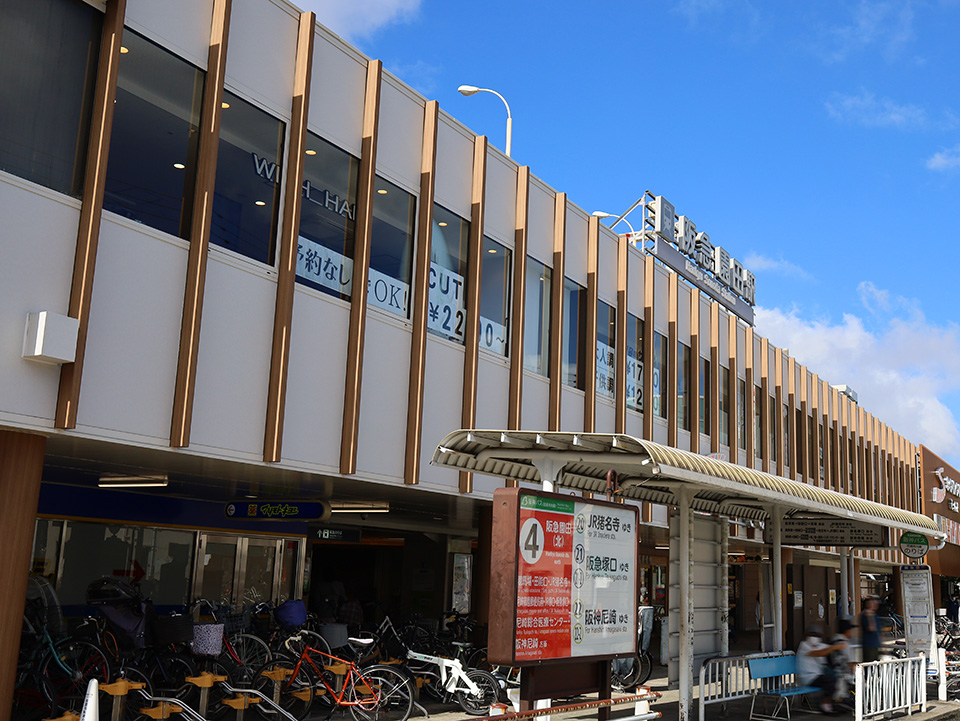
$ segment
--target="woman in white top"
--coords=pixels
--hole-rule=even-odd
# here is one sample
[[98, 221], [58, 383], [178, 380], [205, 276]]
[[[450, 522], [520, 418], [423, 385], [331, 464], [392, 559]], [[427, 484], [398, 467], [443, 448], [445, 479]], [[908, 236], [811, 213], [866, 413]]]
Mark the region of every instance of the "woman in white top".
[[820, 710], [826, 714], [834, 714], [832, 699], [836, 684], [836, 679], [827, 663], [827, 657], [830, 653], [844, 649], [846, 643], [840, 643], [829, 645], [824, 643], [822, 639], [822, 630], [817, 626], [811, 626], [807, 630], [805, 639], [798, 645], [796, 666], [798, 681], [800, 685], [815, 686], [822, 689], [823, 693], [820, 700]]

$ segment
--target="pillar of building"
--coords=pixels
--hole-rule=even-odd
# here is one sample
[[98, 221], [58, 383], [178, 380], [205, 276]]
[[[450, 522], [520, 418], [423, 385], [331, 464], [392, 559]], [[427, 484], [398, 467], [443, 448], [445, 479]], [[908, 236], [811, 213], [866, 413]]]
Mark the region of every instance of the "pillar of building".
[[[0, 430], [0, 526], [3, 530], [4, 561], [0, 566], [0, 699], [12, 699], [25, 602], [46, 440], [44, 436]], [[11, 710], [9, 704], [0, 703], [0, 721], [9, 721]]]

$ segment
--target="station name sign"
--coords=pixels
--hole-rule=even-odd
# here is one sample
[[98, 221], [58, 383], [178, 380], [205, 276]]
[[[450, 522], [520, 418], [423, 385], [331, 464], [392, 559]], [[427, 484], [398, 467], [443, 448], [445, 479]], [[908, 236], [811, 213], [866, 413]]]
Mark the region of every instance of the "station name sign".
[[696, 225], [687, 216], [677, 216], [674, 206], [662, 196], [655, 196], [647, 190], [644, 200], [644, 224], [641, 236], [646, 244], [646, 250], [693, 284], [752, 326], [754, 322], [755, 276], [725, 249], [712, 243], [707, 233], [697, 231]]
[[522, 665], [551, 661], [601, 659], [635, 652], [637, 624], [636, 580], [637, 548], [637, 507], [587, 500], [576, 497], [511, 488], [495, 490], [490, 605], [489, 657], [492, 662]]
[[330, 514], [330, 505], [322, 501], [313, 502], [293, 501], [235, 501], [224, 505], [224, 515], [228, 518], [239, 520], [269, 520], [273, 521], [292, 520], [302, 521], [307, 520], [317, 520], [328, 518]]
[[[844, 518], [826, 517], [822, 518], [784, 518], [781, 523], [781, 543], [788, 545], [807, 545], [869, 547], [881, 547], [889, 545], [888, 529], [882, 526]], [[765, 542], [772, 543], [772, 524], [768, 523], [765, 530]]]

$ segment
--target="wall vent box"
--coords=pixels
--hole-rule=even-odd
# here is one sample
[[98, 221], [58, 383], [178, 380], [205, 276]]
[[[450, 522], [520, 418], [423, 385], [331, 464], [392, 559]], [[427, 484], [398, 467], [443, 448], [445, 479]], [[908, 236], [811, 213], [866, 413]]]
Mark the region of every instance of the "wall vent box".
[[75, 362], [76, 352], [79, 324], [78, 319], [46, 311], [28, 314], [25, 331], [22, 358], [52, 365]]

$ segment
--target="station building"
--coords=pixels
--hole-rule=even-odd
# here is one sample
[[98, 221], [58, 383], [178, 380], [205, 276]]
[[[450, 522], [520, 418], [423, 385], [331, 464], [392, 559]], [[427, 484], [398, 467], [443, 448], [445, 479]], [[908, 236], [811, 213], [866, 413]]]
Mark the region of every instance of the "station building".
[[[662, 198], [651, 193], [640, 206], [644, 231], [620, 236], [535, 175], [301, 11], [283, 0], [8, 0], [0, 17], [0, 212], [5, 221], [0, 234], [0, 510], [7, 562], [0, 568], [2, 683], [11, 680], [28, 571], [49, 577], [68, 611], [83, 612], [85, 585], [103, 575], [138, 581], [160, 607], [175, 608], [198, 595], [235, 604], [338, 594], [361, 600], [369, 617], [458, 607], [483, 617], [491, 495], [504, 479], [430, 464], [445, 434], [459, 428], [622, 434], [919, 514], [917, 446], [856, 403], [856, 396], [754, 333], [752, 275]], [[730, 520], [729, 612], [734, 629], [756, 630], [755, 607], [767, 554], [760, 521]], [[669, 506], [641, 501], [640, 593], [649, 604], [669, 605]], [[839, 552], [832, 547], [785, 549], [787, 589], [802, 592], [801, 613], [835, 604]], [[885, 547], [855, 553], [856, 578], [884, 585], [905, 557]]]

